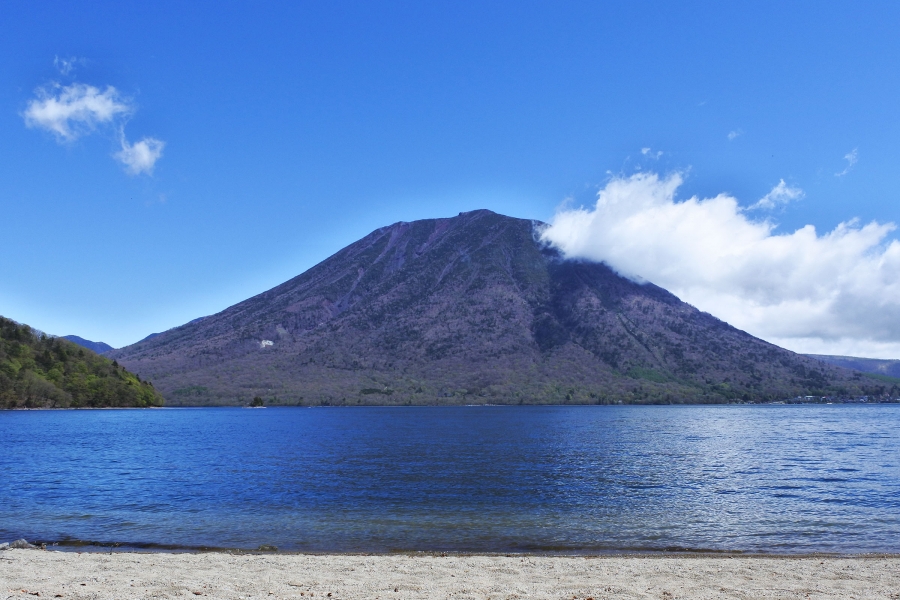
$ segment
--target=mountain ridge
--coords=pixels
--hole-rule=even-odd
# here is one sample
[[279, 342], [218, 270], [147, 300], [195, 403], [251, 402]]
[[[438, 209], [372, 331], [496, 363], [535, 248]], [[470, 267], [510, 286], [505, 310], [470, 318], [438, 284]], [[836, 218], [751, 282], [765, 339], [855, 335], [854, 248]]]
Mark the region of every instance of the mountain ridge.
[[376, 230], [289, 281], [219, 312], [108, 354], [136, 372], [152, 378], [171, 404], [241, 404], [258, 395], [273, 403], [325, 405], [392, 404], [690, 402], [761, 401], [800, 395], [834, 395], [889, 391], [852, 372], [792, 353], [753, 337], [685, 303], [659, 286], [627, 280], [602, 263], [568, 260], [539, 240], [539, 223], [480, 210], [449, 218], [396, 223]]
[[807, 356], [833, 365], [868, 373], [896, 378], [900, 378], [900, 360], [896, 359], [877, 359], [837, 355], [804, 354]]
[[112, 346], [103, 342], [97, 342], [85, 339], [75, 335], [66, 335], [61, 337], [78, 345], [88, 349], [98, 354], [103, 354], [114, 349]]

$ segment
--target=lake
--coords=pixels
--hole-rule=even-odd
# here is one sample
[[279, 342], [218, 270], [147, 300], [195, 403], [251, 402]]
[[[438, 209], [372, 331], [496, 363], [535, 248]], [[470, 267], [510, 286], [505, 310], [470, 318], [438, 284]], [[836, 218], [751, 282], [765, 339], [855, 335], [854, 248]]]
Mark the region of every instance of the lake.
[[759, 406], [676, 406], [183, 409], [63, 411], [0, 411], [0, 542], [20, 538], [69, 545], [84, 541], [125, 547], [254, 549], [265, 543], [289, 551], [340, 552], [440, 551], [584, 553], [695, 550], [795, 553], [812, 552], [900, 552], [900, 405], [763, 405]]

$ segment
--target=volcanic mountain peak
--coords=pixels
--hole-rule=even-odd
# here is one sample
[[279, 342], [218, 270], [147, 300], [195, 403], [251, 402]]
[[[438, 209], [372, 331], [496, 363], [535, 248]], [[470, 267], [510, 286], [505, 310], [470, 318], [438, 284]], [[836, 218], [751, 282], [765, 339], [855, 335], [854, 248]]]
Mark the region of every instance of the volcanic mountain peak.
[[539, 223], [480, 210], [450, 218], [403, 222], [380, 228], [291, 280], [218, 313], [109, 354], [157, 384], [171, 403], [241, 403], [259, 394], [274, 402], [311, 404], [621, 402], [684, 402], [769, 399], [804, 394], [845, 394], [860, 390], [859, 376], [792, 353], [755, 338], [693, 308], [658, 286], [624, 279], [604, 264], [568, 260], [538, 240]]

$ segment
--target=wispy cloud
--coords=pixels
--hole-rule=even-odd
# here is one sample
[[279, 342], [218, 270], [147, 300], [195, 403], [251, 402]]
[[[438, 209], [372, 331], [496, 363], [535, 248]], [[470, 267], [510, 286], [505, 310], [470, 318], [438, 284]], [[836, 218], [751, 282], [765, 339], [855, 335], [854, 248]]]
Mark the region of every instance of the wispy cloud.
[[780, 205], [783, 205], [795, 200], [802, 198], [804, 194], [803, 190], [798, 187], [789, 186], [782, 178], [777, 185], [761, 199], [749, 207], [748, 210], [763, 209], [772, 209]]
[[658, 159], [664, 154], [663, 151], [659, 151], [653, 152], [651, 148], [645, 147], [641, 149], [641, 154], [649, 157], [654, 159]]
[[108, 85], [104, 91], [90, 85], [75, 83], [67, 86], [55, 84], [36, 90], [36, 97], [29, 102], [23, 116], [27, 126], [46, 130], [55, 134], [59, 142], [69, 142], [94, 131], [98, 125], [111, 123], [115, 120], [131, 113], [133, 108], [130, 102], [122, 97], [114, 87]]
[[54, 66], [62, 76], [67, 76], [74, 73], [77, 65], [85, 63], [85, 60], [77, 57], [68, 57], [68, 58], [56, 56], [54, 59]]
[[[559, 210], [543, 234], [544, 239], [561, 249], [567, 257], [604, 261], [619, 272], [637, 280], [648, 280], [668, 289], [691, 304], [753, 334], [794, 350], [838, 354], [853, 351], [864, 355], [900, 358], [900, 242], [889, 238], [896, 227], [893, 223], [847, 221], [820, 235], [811, 224], [790, 233], [776, 234], [774, 222], [753, 220], [735, 197], [723, 193], [711, 198], [675, 199], [684, 178], [678, 173], [663, 177], [646, 172], [627, 177], [614, 177], [599, 193], [595, 206], [588, 208], [566, 208]], [[784, 199], [796, 189], [779, 183], [775, 197]]]
[[132, 175], [147, 174], [152, 174], [154, 166], [158, 159], [162, 157], [162, 153], [165, 143], [152, 137], [146, 137], [131, 145], [123, 136], [120, 138], [121, 150], [114, 154], [115, 158], [125, 166], [127, 172]]
[[834, 174], [838, 177], [842, 177], [848, 174], [858, 162], [858, 149], [854, 149], [843, 157], [845, 161], [846, 159], [847, 164], [844, 170]]
[[[35, 90], [35, 97], [28, 102], [22, 116], [27, 127], [45, 130], [53, 134], [59, 143], [69, 143], [102, 129], [111, 135], [114, 131], [121, 149], [112, 156], [123, 165], [129, 175], [151, 174], [157, 162], [161, 157], [165, 143], [153, 137], [145, 137], [132, 144], [127, 139], [124, 132], [125, 124], [136, 109], [132, 100], [123, 96], [114, 86], [108, 86], [104, 89], [81, 83], [66, 85], [54, 82]], [[57, 56], [53, 63], [61, 73], [66, 75], [72, 72], [75, 64], [81, 60], [75, 58], [61, 59]]]
[[727, 140], [732, 141], [745, 133], [740, 129], [736, 129], [738, 130], [734, 130], [730, 131], [727, 135]]

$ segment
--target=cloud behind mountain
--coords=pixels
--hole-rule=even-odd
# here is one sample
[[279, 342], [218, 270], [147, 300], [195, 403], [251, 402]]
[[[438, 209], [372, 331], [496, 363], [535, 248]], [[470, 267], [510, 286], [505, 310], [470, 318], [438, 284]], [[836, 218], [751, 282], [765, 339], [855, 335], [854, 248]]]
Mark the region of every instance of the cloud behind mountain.
[[[829, 232], [819, 233], [811, 224], [788, 233], [779, 233], [771, 219], [754, 219], [735, 197], [724, 193], [710, 198], [676, 198], [684, 177], [678, 172], [666, 176], [646, 172], [611, 179], [598, 194], [596, 204], [587, 208], [560, 208], [541, 237], [558, 248], [568, 257], [601, 261], [630, 278], [650, 281], [667, 289], [693, 305], [759, 337], [795, 351], [825, 354], [847, 353], [877, 357], [900, 356], [900, 243], [890, 237], [897, 225], [890, 223], [845, 221]], [[782, 182], [755, 207], [774, 206], [773, 193], [780, 202], [798, 198], [801, 192]]]

